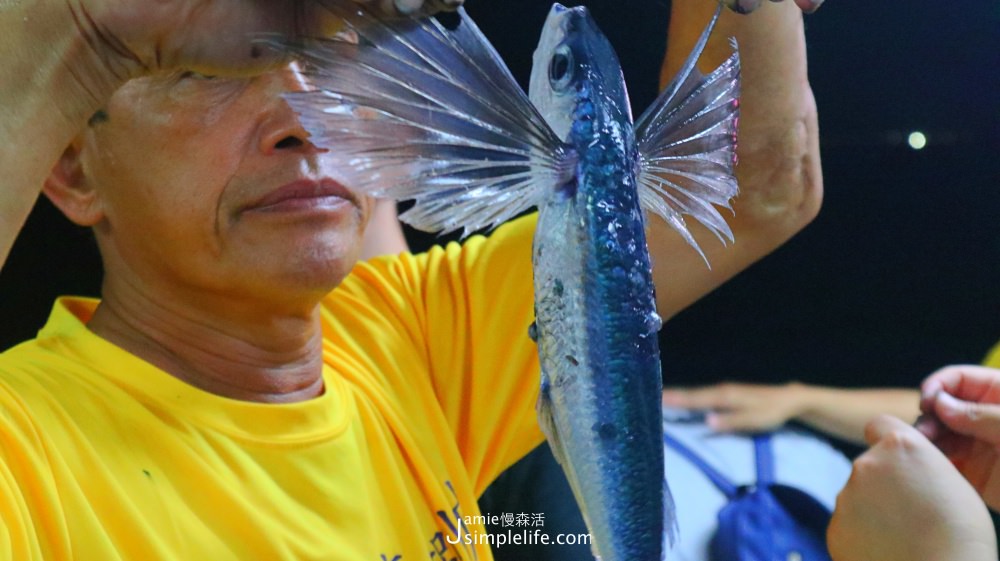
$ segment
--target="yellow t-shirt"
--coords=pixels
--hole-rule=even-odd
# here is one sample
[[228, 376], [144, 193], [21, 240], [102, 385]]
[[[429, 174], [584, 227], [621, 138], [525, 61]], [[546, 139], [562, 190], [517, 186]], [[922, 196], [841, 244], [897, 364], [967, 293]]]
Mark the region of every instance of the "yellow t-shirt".
[[534, 418], [538, 366], [534, 346], [524, 341], [532, 316], [530, 240], [535, 220], [523, 219], [497, 230], [489, 240], [480, 238], [423, 253], [361, 263], [323, 303], [325, 394], [313, 400], [279, 405], [243, 402], [212, 395], [186, 384], [91, 333], [85, 326], [98, 302], [91, 300], [60, 298], [39, 337], [0, 355], [0, 560], [177, 561], [282, 560], [418, 561], [491, 560], [488, 545], [450, 544], [460, 532], [482, 533], [481, 525], [463, 526], [468, 517], [479, 515], [476, 498], [500, 472], [543, 440]]
[[984, 366], [995, 368], [1000, 368], [1000, 343], [998, 343], [989, 351], [983, 362]]

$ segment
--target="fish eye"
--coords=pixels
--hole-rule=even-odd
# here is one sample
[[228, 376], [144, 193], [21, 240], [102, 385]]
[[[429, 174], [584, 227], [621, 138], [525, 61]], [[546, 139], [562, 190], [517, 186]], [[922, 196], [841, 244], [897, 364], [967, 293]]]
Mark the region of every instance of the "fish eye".
[[575, 62], [572, 51], [568, 45], [563, 44], [557, 47], [554, 51], [550, 61], [549, 72], [549, 77], [552, 87], [557, 90], [561, 90], [568, 86], [573, 76], [573, 71]]

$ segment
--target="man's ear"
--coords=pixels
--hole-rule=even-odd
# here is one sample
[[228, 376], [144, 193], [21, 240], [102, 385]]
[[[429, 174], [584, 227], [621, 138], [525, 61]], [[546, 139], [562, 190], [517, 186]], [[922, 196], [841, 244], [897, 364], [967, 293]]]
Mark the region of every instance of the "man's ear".
[[48, 176], [43, 187], [43, 192], [56, 207], [70, 220], [80, 226], [93, 226], [103, 218], [103, 210], [97, 193], [84, 174], [81, 159], [82, 142], [78, 139], [68, 146]]

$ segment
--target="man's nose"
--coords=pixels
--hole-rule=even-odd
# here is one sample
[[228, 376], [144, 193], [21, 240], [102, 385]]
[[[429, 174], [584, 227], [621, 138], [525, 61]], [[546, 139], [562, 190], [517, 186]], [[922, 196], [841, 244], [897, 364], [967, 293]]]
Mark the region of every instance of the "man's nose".
[[302, 127], [298, 116], [280, 95], [286, 92], [304, 91], [308, 89], [307, 79], [300, 66], [295, 62], [276, 70], [268, 76], [266, 87], [271, 90], [274, 102], [265, 119], [261, 136], [261, 151], [266, 154], [289, 152], [318, 153], [326, 151], [315, 146], [309, 139], [309, 133]]

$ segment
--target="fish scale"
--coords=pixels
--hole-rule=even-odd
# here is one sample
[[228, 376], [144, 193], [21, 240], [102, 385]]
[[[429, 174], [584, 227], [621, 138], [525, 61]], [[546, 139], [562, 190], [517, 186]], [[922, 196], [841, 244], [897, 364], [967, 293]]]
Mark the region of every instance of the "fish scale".
[[[606, 88], [599, 68], [581, 64], [577, 83], [567, 143], [576, 153], [578, 161], [572, 200], [557, 194], [541, 205], [533, 261], [537, 299], [556, 303], [536, 307], [537, 340], [543, 378], [539, 401], [540, 420], [558, 460], [563, 466], [592, 536], [595, 555], [604, 559], [661, 560], [665, 488], [659, 414], [661, 385], [658, 343], [645, 318], [655, 315], [652, 279], [637, 187], [637, 156], [630, 115], [621, 109], [628, 106], [621, 78]], [[569, 247], [581, 257], [579, 266], [569, 270], [538, 248]], [[578, 17], [563, 24], [578, 31], [589, 23], [582, 11]], [[567, 361], [566, 356], [582, 352], [586, 353], [585, 360]], [[562, 296], [556, 297], [547, 286], [563, 285]], [[566, 332], [584, 334], [567, 345]], [[578, 304], [564, 306], [562, 299]]]

